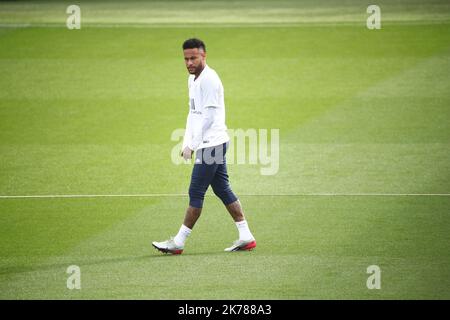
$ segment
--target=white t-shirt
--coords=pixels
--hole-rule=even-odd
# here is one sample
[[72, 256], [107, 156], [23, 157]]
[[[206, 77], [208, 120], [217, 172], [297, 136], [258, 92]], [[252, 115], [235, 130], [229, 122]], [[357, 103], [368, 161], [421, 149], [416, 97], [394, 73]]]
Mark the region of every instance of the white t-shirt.
[[192, 150], [196, 150], [219, 145], [229, 141], [225, 119], [224, 91], [222, 83], [216, 72], [206, 64], [198, 78], [194, 81], [195, 75], [189, 75], [188, 81], [189, 95], [189, 113], [187, 118], [186, 129], [183, 144], [183, 149], [187, 146]]

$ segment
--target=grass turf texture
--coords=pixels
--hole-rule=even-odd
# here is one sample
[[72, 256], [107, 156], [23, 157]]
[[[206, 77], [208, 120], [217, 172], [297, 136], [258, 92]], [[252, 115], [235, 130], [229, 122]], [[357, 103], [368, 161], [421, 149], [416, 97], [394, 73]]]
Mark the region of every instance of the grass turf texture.
[[[340, 6], [330, 2], [235, 2], [232, 9], [221, 2], [184, 2], [111, 4], [107, 12], [101, 2], [82, 3], [82, 30], [65, 30], [65, 3], [0, 3], [0, 165], [0, 195], [187, 193], [191, 166], [171, 164], [172, 130], [184, 127], [187, 108], [186, 74], [180, 47], [183, 40], [194, 35], [206, 40], [209, 55], [208, 64], [219, 72], [225, 87], [228, 127], [233, 128], [280, 128], [280, 167], [277, 176], [260, 176], [258, 165], [229, 165], [232, 185], [241, 200], [258, 243], [256, 251], [231, 254], [221, 252], [238, 236], [232, 221], [216, 197], [207, 197], [203, 214], [180, 257], [162, 256], [151, 248], [150, 242], [175, 233], [180, 225], [188, 197], [43, 199], [0, 199], [0, 299], [57, 298], [234, 299], [297, 299], [324, 298], [389, 299], [450, 298], [450, 196], [268, 196], [272, 194], [355, 193], [449, 194], [450, 46], [449, 5], [439, 0], [425, 7], [418, 2], [382, 2], [382, 30], [370, 31], [365, 28], [366, 8], [371, 3], [348, 1]], [[82, 290], [67, 290], [65, 269], [72, 263], [81, 267]], [[366, 267], [375, 264], [382, 269], [382, 290], [368, 290]], [[200, 17], [216, 17], [204, 25], [195, 24], [191, 17], [200, 10]]]

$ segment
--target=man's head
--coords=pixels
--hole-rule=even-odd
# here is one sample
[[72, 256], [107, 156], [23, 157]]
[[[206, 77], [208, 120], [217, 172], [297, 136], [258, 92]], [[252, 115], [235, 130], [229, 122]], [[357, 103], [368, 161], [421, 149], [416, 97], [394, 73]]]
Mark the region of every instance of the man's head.
[[195, 38], [187, 39], [183, 44], [183, 48], [185, 63], [189, 73], [194, 74], [198, 76], [201, 72], [206, 64], [206, 47], [203, 41]]

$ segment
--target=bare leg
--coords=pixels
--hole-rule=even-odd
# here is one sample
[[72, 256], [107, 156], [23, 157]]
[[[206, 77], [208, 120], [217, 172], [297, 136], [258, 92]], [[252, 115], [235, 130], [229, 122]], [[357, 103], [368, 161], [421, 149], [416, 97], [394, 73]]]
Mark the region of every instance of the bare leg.
[[189, 206], [186, 211], [185, 217], [184, 220], [184, 225], [190, 229], [194, 229], [193, 228], [196, 222], [200, 216], [202, 209], [203, 208], [197, 208]]
[[228, 205], [226, 205], [226, 207], [228, 211], [234, 220], [235, 222], [239, 222], [245, 220], [245, 217], [239, 200], [236, 200], [236, 201]]

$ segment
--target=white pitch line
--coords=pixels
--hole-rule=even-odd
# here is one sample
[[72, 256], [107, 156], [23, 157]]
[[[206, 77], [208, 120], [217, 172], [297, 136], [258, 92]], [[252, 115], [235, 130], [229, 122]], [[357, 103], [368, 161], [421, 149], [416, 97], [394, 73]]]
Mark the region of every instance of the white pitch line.
[[[82, 24], [82, 28], [169, 28], [232, 28], [251, 27], [266, 28], [305, 27], [320, 27], [343, 26], [358, 26], [362, 23], [358, 20], [344, 21], [334, 20], [336, 21], [296, 21], [286, 22], [282, 21], [276, 22], [263, 21], [241, 22], [208, 22], [204, 23], [188, 22], [145, 22], [137, 23], [131, 22], [113, 23], [101, 22], [97, 23], [93, 22], [86, 22]], [[30, 23], [0, 23], [0, 28], [52, 28], [67, 29], [66, 23], [44, 23], [32, 22]], [[439, 19], [435, 20], [422, 20], [388, 21], [392, 25], [422, 25], [449, 24], [450, 20], [446, 19]]]
[[74, 194], [70, 195], [0, 195], [0, 199], [3, 198], [91, 198], [112, 197], [172, 197], [189, 196], [186, 194], [94, 194], [90, 195], [84, 194]]
[[[245, 196], [258, 197], [262, 196], [271, 197], [307, 197], [311, 196], [316, 197], [365, 197], [378, 196], [394, 197], [407, 196], [411, 197], [416, 196], [438, 196], [445, 197], [450, 196], [448, 193], [429, 194], [419, 193], [414, 194], [410, 193], [350, 193], [346, 194], [342, 193], [302, 193], [300, 194], [239, 194], [239, 196]], [[123, 198], [134, 197], [187, 197], [189, 194], [166, 194], [163, 193], [159, 194], [94, 194], [90, 195], [86, 194], [46, 195], [0, 195], [0, 199], [9, 199], [32, 198], [96, 198], [119, 197]], [[215, 196], [212, 194], [206, 194], [206, 196]]]

